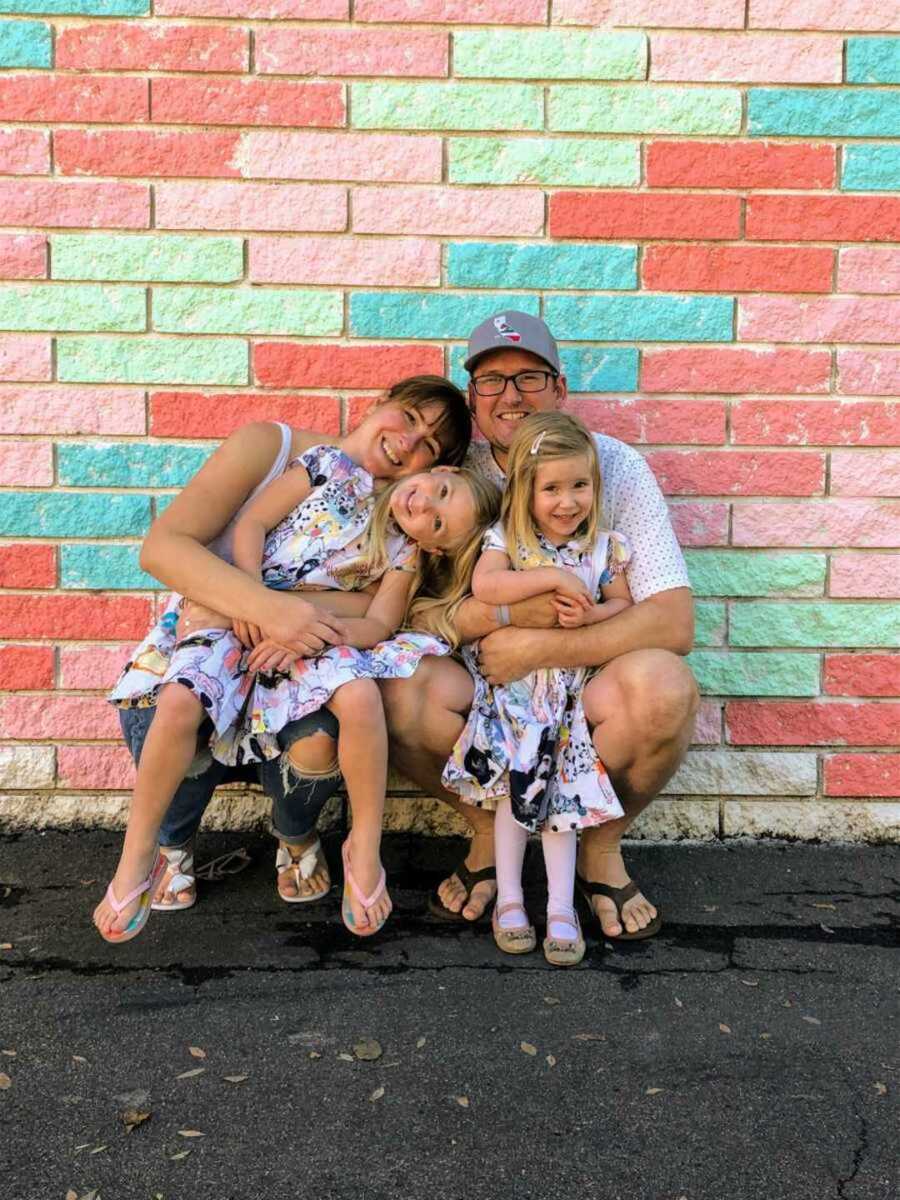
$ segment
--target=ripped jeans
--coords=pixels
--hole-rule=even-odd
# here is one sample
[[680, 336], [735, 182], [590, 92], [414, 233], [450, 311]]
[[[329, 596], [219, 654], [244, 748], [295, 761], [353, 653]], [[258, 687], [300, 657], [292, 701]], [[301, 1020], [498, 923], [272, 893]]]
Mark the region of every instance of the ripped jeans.
[[[169, 848], [182, 847], [194, 836], [217, 785], [236, 782], [259, 782], [272, 803], [272, 831], [274, 836], [291, 843], [300, 842], [314, 829], [322, 808], [342, 783], [337, 764], [324, 772], [301, 774], [288, 759], [287, 752], [296, 742], [321, 731], [337, 739], [338, 721], [328, 710], [322, 709], [286, 726], [277, 736], [283, 753], [278, 759], [236, 768], [226, 766], [213, 760], [206, 747], [211, 726], [201, 727], [198, 739], [198, 754], [175, 794], [163, 820], [159, 835], [160, 845]], [[156, 708], [118, 709], [125, 743], [137, 765]]]

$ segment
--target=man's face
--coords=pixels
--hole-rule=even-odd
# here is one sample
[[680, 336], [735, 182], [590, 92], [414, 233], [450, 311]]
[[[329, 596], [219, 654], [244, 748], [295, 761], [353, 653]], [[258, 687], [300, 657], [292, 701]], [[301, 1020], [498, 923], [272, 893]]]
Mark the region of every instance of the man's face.
[[[566, 397], [566, 384], [564, 375], [556, 379], [548, 377], [546, 386], [539, 392], [520, 393], [511, 381], [507, 381], [504, 390], [497, 396], [478, 396], [471, 380], [469, 386], [469, 402], [478, 428], [501, 458], [504, 457], [520, 421], [532, 413], [555, 410], [562, 405]], [[549, 364], [531, 352], [514, 349], [500, 349], [484, 354], [476, 363], [472, 372], [472, 380], [495, 374], [510, 376], [522, 371], [535, 370], [550, 371]]]

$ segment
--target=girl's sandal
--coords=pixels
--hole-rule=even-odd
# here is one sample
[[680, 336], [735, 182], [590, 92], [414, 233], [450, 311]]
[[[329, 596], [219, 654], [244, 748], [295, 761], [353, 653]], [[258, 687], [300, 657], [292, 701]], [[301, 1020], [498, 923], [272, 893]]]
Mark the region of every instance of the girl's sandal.
[[[194, 907], [197, 899], [193, 852], [193, 847], [189, 842], [185, 847], [177, 848], [160, 847], [160, 853], [166, 861], [166, 871], [172, 874], [166, 885], [163, 895], [172, 897], [169, 902], [163, 899], [152, 901], [150, 906], [153, 911], [166, 912], [182, 911]], [[191, 893], [187, 900], [179, 900], [178, 895], [183, 892]]]
[[154, 866], [146, 879], [120, 901], [115, 896], [111, 882], [107, 889], [105, 898], [110, 907], [118, 914], [140, 896], [139, 907], [125, 928], [120, 931], [104, 932], [98, 929], [101, 937], [109, 943], [119, 944], [135, 937], [141, 932], [149, 917], [151, 908], [150, 900], [166, 868], [166, 859], [161, 853], [157, 853]]
[[[522, 904], [513, 901], [494, 908], [492, 916], [492, 927], [495, 943], [500, 950], [508, 954], [524, 954], [533, 951], [536, 947], [536, 936], [534, 927], [527, 920], [527, 915]], [[526, 924], [503, 928], [500, 924], [500, 919], [506, 913], [513, 910], [520, 910], [526, 917]]]
[[291, 873], [298, 894], [294, 896], [283, 895], [279, 887], [278, 892], [280, 899], [286, 903], [295, 904], [311, 903], [319, 901], [328, 895], [331, 889], [330, 876], [326, 886], [318, 891], [306, 894], [300, 894], [300, 882], [310, 879], [317, 869], [323, 869], [328, 876], [328, 869], [320, 841], [317, 837], [311, 845], [303, 849], [296, 858], [289, 847], [284, 841], [279, 842], [276, 858], [276, 872], [278, 879], [286, 872]]
[[380, 931], [386, 922], [387, 916], [377, 924], [362, 929], [356, 926], [349, 896], [351, 892], [359, 905], [368, 910], [386, 890], [386, 875], [382, 867], [378, 882], [370, 896], [365, 896], [352, 873], [349, 854], [349, 844], [346, 840], [342, 846], [342, 855], [344, 874], [344, 886], [341, 911], [342, 919], [349, 931], [359, 937], [369, 937]]
[[[580, 922], [576, 913], [575, 922], [578, 933], [576, 939], [565, 939], [547, 936], [543, 942], [543, 950], [546, 961], [552, 965], [563, 967], [574, 966], [581, 962], [584, 956], [586, 947], [581, 928]], [[547, 918], [548, 929], [553, 922], [568, 923], [572, 922], [571, 914], [562, 914], [550, 913]]]

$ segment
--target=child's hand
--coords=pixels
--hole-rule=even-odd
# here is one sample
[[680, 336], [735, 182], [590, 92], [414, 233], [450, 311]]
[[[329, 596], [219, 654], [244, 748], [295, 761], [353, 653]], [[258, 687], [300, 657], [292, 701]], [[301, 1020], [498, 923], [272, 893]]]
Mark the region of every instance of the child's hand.
[[251, 649], [260, 643], [264, 638], [259, 626], [243, 620], [232, 620], [232, 629], [235, 635], [238, 639], [246, 648]]
[[555, 574], [554, 589], [557, 595], [565, 596], [579, 603], [587, 602], [589, 605], [593, 600], [585, 584], [573, 573], [561, 568], [555, 568]]
[[247, 660], [247, 669], [251, 672], [270, 672], [275, 671], [288, 672], [299, 656], [295, 651], [272, 639], [263, 638], [255, 646]]
[[588, 623], [590, 610], [593, 606], [587, 596], [572, 597], [556, 592], [552, 598], [560, 628], [576, 628]]

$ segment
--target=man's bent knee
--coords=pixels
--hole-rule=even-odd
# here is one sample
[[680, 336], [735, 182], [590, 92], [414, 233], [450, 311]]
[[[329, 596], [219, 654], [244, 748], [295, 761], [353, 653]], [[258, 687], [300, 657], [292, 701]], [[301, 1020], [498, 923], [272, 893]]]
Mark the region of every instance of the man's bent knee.
[[693, 723], [699, 704], [699, 695], [695, 679], [684, 658], [668, 651], [655, 650], [645, 652], [634, 662], [632, 669], [625, 673], [622, 683], [626, 694], [626, 701], [632, 714], [642, 725], [650, 736], [665, 740], [677, 737], [688, 723]]

